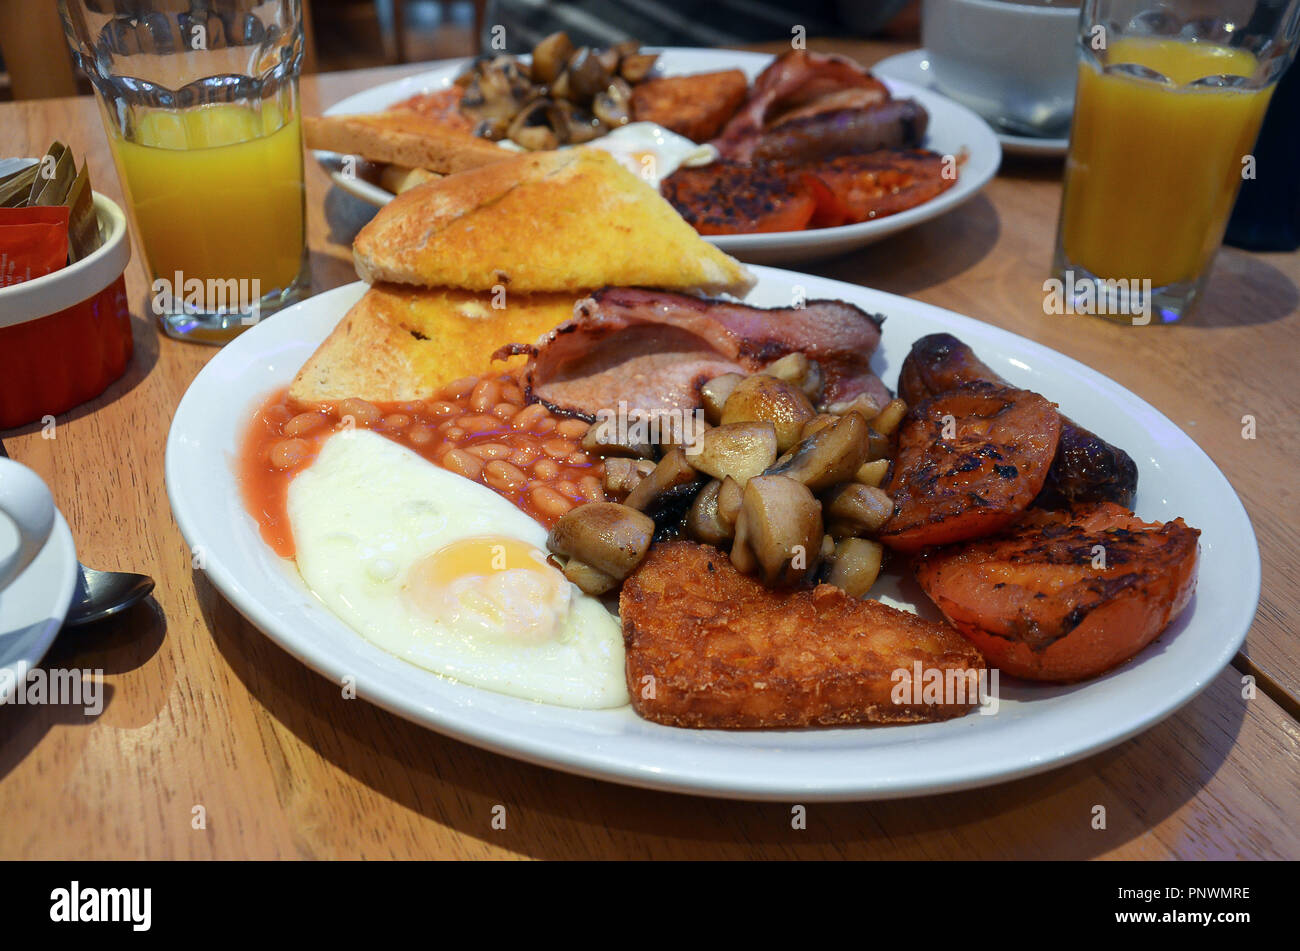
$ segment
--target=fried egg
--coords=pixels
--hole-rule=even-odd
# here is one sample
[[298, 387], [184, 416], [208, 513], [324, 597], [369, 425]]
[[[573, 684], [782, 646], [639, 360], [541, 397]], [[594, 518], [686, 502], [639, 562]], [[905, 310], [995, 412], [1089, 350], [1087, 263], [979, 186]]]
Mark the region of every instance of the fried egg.
[[628, 704], [621, 625], [599, 601], [582, 593], [546, 560], [546, 530], [492, 490], [440, 468], [410, 450], [367, 430], [341, 431], [328, 439], [312, 464], [290, 482], [287, 508], [295, 543], [297, 567], [307, 585], [328, 608], [369, 641], [408, 662], [468, 684], [527, 699], [577, 708], [606, 708]]
[[655, 123], [647, 122], [634, 122], [613, 130], [601, 137], [592, 141], [587, 145], [609, 152], [627, 168], [657, 190], [661, 181], [682, 166], [692, 167], [709, 164], [717, 159], [718, 151], [713, 145], [698, 144]]

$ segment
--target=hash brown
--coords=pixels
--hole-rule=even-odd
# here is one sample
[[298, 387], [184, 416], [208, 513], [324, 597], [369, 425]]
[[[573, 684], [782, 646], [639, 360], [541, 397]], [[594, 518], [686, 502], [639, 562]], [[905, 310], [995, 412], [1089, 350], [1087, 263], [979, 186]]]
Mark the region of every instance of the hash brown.
[[774, 591], [738, 571], [722, 551], [686, 540], [655, 544], [640, 567], [624, 582], [620, 598], [629, 692], [638, 715], [661, 724], [697, 728], [789, 728], [816, 725], [877, 724], [942, 720], [964, 715], [974, 703], [894, 703], [895, 671], [921, 663], [923, 670], [964, 672], [984, 670], [984, 659], [972, 645], [946, 624], [931, 622], [873, 600], [857, 600], [831, 585], [792, 591]]

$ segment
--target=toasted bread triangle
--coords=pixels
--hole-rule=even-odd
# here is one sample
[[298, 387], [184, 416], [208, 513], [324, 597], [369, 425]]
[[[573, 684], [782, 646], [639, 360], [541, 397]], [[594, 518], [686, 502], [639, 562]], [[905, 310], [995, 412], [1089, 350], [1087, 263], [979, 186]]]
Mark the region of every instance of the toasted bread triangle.
[[701, 238], [655, 190], [623, 167], [608, 152], [579, 148], [553, 152], [533, 153], [431, 182], [397, 196], [358, 234], [353, 247], [358, 274], [365, 280], [487, 291], [504, 284], [511, 292], [572, 291], [607, 285], [630, 285], [696, 292], [745, 294], [755, 281], [743, 266]]
[[581, 294], [523, 294], [495, 295], [448, 289], [430, 289], [380, 284], [368, 289], [299, 371], [290, 388], [290, 398], [303, 405], [358, 397], [381, 404], [435, 398], [444, 384], [456, 379], [492, 371], [501, 372], [523, 360], [492, 364], [492, 354], [498, 347], [511, 342], [531, 343], [572, 316], [574, 302]]

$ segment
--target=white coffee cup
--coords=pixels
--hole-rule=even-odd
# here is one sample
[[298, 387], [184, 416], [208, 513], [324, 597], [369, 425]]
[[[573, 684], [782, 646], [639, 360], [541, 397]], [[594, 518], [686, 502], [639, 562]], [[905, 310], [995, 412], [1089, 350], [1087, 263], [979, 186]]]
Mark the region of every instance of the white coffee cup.
[[24, 466], [7, 458], [0, 458], [0, 515], [7, 516], [17, 531], [17, 545], [6, 551], [0, 551], [0, 590], [6, 588], [35, 558], [44, 546], [53, 528], [56, 511], [53, 498], [48, 488], [36, 473]]
[[1053, 136], [1066, 136], [1073, 105], [1078, 65], [1079, 3], [1068, 0], [923, 0], [922, 41], [927, 52], [936, 89], [976, 111], [1004, 132]]

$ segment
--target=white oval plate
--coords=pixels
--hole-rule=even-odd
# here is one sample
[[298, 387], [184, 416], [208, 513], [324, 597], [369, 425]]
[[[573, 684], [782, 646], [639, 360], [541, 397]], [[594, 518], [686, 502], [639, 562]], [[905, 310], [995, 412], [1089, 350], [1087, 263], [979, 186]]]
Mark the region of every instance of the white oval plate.
[[[928, 51], [924, 49], [917, 49], [889, 57], [876, 63], [871, 69], [882, 79], [934, 91]], [[992, 129], [1005, 154], [1023, 157], [1050, 158], [1064, 157], [1068, 151], [1069, 137], [1044, 137], [1017, 135]]]
[[[917, 99], [930, 114], [929, 131], [925, 147], [940, 154], [965, 155], [956, 184], [932, 200], [902, 212], [873, 221], [830, 228], [766, 234], [707, 236], [708, 240], [726, 252], [748, 262], [764, 264], [788, 263], [825, 257], [855, 249], [945, 213], [976, 195], [998, 170], [1002, 151], [993, 130], [976, 113], [927, 88], [880, 76], [895, 96]], [[324, 110], [326, 115], [378, 112], [413, 95], [446, 88], [471, 60], [460, 59], [441, 62], [429, 71], [357, 93]], [[769, 54], [715, 49], [669, 48], [660, 51], [659, 71], [668, 76], [741, 68], [751, 80], [773, 60]], [[391, 193], [357, 176], [342, 174], [339, 155], [317, 150], [316, 157], [330, 172], [332, 180], [347, 192], [380, 207], [395, 197]]]
[[1260, 585], [1259, 553], [1249, 520], [1229, 483], [1197, 445], [1155, 409], [1099, 373], [1042, 346], [968, 317], [878, 291], [792, 272], [756, 267], [759, 283], [748, 299], [758, 305], [787, 306], [798, 285], [812, 298], [840, 298], [887, 317], [875, 367], [892, 384], [914, 339], [939, 330], [958, 334], [995, 371], [1058, 402], [1065, 413], [1131, 452], [1141, 471], [1136, 510], [1146, 520], [1180, 517], [1201, 530], [1200, 589], [1190, 608], [1158, 640], [1122, 668], [1084, 685], [1048, 686], [1002, 681], [999, 712], [941, 723], [887, 727], [735, 732], [676, 729], [641, 720], [629, 708], [587, 712], [526, 701], [460, 684], [408, 664], [370, 644], [327, 610], [303, 585], [292, 563], [271, 553], [241, 502], [233, 467], [241, 432], [267, 393], [286, 384], [365, 288], [357, 282], [290, 307], [226, 345], [200, 372], [177, 408], [166, 450], [166, 483], [174, 513], [187, 543], [203, 550], [208, 578], [250, 622], [303, 662], [337, 683], [351, 675], [360, 696], [394, 713], [466, 742], [534, 763], [626, 784], [724, 797], [804, 802], [898, 797], [978, 786], [1047, 770], [1116, 744], [1166, 717], [1203, 688], [1232, 659], [1253, 619]]

